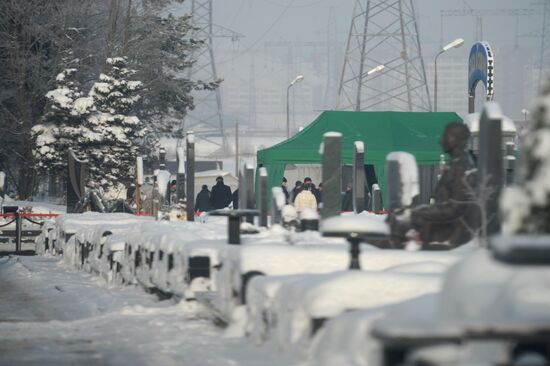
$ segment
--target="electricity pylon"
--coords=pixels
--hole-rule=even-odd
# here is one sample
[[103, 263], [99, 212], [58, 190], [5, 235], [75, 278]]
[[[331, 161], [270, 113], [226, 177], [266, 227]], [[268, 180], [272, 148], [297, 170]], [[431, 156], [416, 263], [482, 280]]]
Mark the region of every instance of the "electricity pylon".
[[[338, 92], [337, 109], [362, 111], [375, 109], [380, 110], [429, 111], [431, 106], [414, 7], [413, 0], [356, 0], [347, 41], [345, 57]], [[384, 65], [383, 69], [379, 68], [375, 69], [379, 65]]]
[[[194, 80], [199, 80], [206, 83], [220, 80], [216, 68], [213, 38], [229, 38], [233, 41], [238, 41], [243, 35], [221, 26], [212, 23], [212, 0], [192, 0], [190, 12], [192, 29], [191, 34], [192, 39], [204, 41], [204, 45], [192, 53], [191, 59], [196, 61], [189, 70], [188, 77]], [[195, 109], [188, 112], [183, 124], [184, 131], [194, 131], [197, 138], [209, 141], [219, 145], [223, 148], [227, 148], [227, 140], [225, 134], [222, 113], [222, 103], [220, 89], [198, 91], [193, 93]], [[221, 137], [221, 143], [213, 139], [215, 137]]]

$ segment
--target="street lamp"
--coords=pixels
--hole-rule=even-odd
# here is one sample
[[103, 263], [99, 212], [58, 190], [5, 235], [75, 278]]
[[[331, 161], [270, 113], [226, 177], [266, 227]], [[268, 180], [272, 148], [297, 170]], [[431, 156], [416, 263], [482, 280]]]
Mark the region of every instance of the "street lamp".
[[290, 124], [289, 103], [289, 91], [291, 87], [295, 84], [300, 82], [304, 79], [304, 75], [299, 75], [288, 85], [287, 89], [286, 98], [286, 112], [287, 116], [286, 125], [286, 130], [287, 140], [290, 136]]
[[[363, 75], [362, 66], [361, 68], [360, 75], [360, 79], [358, 83], [358, 88], [356, 96], [356, 101], [355, 110], [357, 111], [361, 111], [361, 90], [363, 83]], [[369, 76], [384, 69], [386, 67], [385, 66], [381, 64], [367, 71], [366, 75]]]
[[437, 60], [438, 56], [447, 51], [453, 48], [455, 48], [459, 47], [464, 43], [464, 39], [460, 38], [459, 37], [442, 48], [442, 50], [436, 55], [434, 65], [434, 111], [437, 112], [437, 80], [438, 82], [437, 75]]
[[375, 67], [367, 72], [367, 75], [370, 75], [380, 71], [384, 69], [385, 67], [385, 65], [381, 65], [383, 64], [379, 65]]

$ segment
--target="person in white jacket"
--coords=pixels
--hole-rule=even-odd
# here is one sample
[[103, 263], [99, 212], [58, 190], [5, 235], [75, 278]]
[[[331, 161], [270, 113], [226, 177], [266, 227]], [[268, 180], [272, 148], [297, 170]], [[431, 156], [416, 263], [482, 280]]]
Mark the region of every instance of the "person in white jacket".
[[297, 211], [300, 212], [306, 208], [310, 208], [316, 210], [317, 208], [317, 201], [314, 195], [311, 191], [311, 187], [309, 184], [305, 184], [302, 189], [300, 193], [298, 193], [294, 202], [294, 205]]

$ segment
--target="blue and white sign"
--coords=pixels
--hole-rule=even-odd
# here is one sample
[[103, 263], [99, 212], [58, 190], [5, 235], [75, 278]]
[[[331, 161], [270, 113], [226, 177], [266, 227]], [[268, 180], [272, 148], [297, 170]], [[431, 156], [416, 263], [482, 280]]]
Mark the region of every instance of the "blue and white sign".
[[492, 50], [490, 46], [487, 42], [476, 42], [472, 47], [470, 52], [468, 74], [468, 91], [470, 95], [474, 95], [476, 86], [479, 81], [481, 81], [485, 87], [487, 97], [488, 101], [492, 99], [494, 91], [494, 59]]

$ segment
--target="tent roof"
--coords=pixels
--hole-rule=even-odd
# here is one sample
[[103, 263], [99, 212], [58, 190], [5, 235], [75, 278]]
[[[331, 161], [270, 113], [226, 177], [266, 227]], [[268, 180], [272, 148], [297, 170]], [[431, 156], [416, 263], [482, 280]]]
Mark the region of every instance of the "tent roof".
[[438, 141], [446, 124], [453, 121], [463, 121], [455, 112], [363, 112], [341, 111], [324, 111], [319, 117], [303, 130], [291, 138], [269, 148], [258, 151], [258, 164], [283, 163], [321, 163], [319, 149], [324, 133], [330, 131], [341, 132], [343, 136], [342, 147], [342, 162], [351, 163], [353, 159], [353, 145], [355, 141], [363, 141], [365, 149], [365, 162], [373, 164], [380, 164], [384, 162], [387, 154], [393, 151], [404, 151], [412, 153], [417, 159], [418, 164], [432, 164], [438, 162], [441, 151]]

